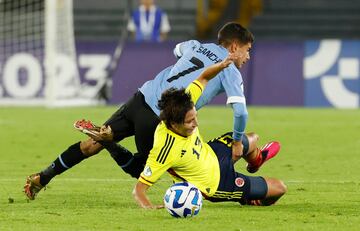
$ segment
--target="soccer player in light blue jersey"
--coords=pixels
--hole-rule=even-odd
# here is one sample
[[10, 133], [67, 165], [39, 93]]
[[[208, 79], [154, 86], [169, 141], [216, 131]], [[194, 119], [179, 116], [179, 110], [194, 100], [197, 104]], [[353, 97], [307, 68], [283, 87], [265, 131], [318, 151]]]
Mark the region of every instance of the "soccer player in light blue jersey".
[[229, 52], [239, 54], [239, 59], [228, 68], [219, 73], [215, 78], [211, 80], [196, 105], [196, 109], [199, 109], [210, 102], [216, 96], [224, 92], [227, 94], [227, 103], [232, 106], [234, 113], [233, 139], [235, 140], [233, 147], [233, 155], [238, 155], [242, 153], [241, 137], [244, 133], [248, 115], [243, 88], [243, 80], [239, 69], [244, 63], [250, 59], [250, 50], [254, 39], [252, 34], [237, 23], [231, 23], [224, 26], [220, 31], [218, 37], [218, 44], [210, 43], [202, 44], [195, 40], [186, 41], [177, 45], [174, 50], [174, 54], [179, 58], [175, 65], [168, 67], [157, 75], [156, 78], [145, 83], [139, 90], [144, 96], [146, 102], [158, 116], [160, 112], [157, 103], [163, 92], [171, 87], [180, 88], [186, 88], [192, 81], [196, 79], [205, 68], [213, 64], [220, 62], [226, 58]]
[[[243, 147], [242, 140], [247, 122], [248, 114], [246, 107], [246, 101], [243, 90], [243, 80], [239, 68], [250, 59], [250, 51], [254, 38], [252, 33], [237, 23], [231, 22], [226, 24], [218, 32], [218, 44], [210, 43], [201, 43], [195, 40], [186, 41], [175, 46], [174, 53], [179, 59], [176, 63], [160, 72], [154, 79], [147, 82], [117, 111], [104, 124], [101, 128], [94, 125], [89, 121], [78, 121], [74, 126], [79, 130], [89, 135], [90, 139], [73, 144], [61, 154], [46, 168], [41, 172], [28, 176], [24, 189], [29, 199], [34, 199], [37, 193], [54, 177], [71, 168], [83, 160], [100, 152], [103, 148], [107, 149], [113, 158], [122, 169], [132, 176], [138, 178], [143, 169], [150, 151], [153, 146], [154, 132], [160, 120], [159, 116], [160, 112], [157, 104], [163, 92], [171, 87], [178, 88], [185, 88], [198, 77], [205, 68], [221, 61], [227, 57], [230, 52], [238, 57], [230, 66], [219, 73], [215, 78], [210, 81], [196, 104], [196, 108], [198, 109], [210, 102], [217, 95], [225, 91], [227, 98], [227, 104], [231, 105], [234, 113], [232, 152], [234, 159], [239, 159], [243, 154]], [[134, 154], [117, 144], [121, 139], [134, 135], [138, 153]], [[259, 166], [255, 164], [248, 166], [248, 170], [255, 172]]]

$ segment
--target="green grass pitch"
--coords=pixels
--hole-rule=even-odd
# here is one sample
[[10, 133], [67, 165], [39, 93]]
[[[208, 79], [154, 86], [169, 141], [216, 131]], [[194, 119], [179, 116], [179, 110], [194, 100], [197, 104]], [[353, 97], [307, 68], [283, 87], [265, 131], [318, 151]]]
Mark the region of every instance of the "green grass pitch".
[[[260, 144], [273, 140], [281, 141], [282, 149], [278, 156], [265, 164], [256, 175], [271, 176], [284, 180], [288, 187], [288, 192], [276, 205], [268, 207], [241, 206], [236, 203], [213, 203], [205, 201], [199, 215], [192, 219], [174, 219], [164, 209], [148, 211], [140, 209], [132, 198], [131, 192], [136, 181], [123, 173], [105, 151], [81, 163], [76, 167], [57, 177], [40, 193], [35, 201], [27, 201], [21, 190], [26, 176], [39, 171], [46, 167], [68, 146], [86, 137], [72, 128], [72, 124], [76, 119], [87, 118], [101, 124], [118, 108], [114, 107], [77, 108], [59, 109], [0, 107], [0, 230], [151, 230], [207, 230], [225, 230], [229, 231], [244, 230], [359, 230], [360, 220], [359, 212], [360, 202], [360, 110], [311, 109], [250, 107], [247, 131], [256, 131], [261, 137]], [[218, 107], [203, 108], [199, 113], [200, 129], [206, 141], [232, 129], [232, 112], [230, 108]], [[170, 178], [166, 176], [150, 189], [149, 196], [153, 203], [161, 203], [164, 192], [171, 183]], [[121, 143], [134, 151], [133, 139], [130, 138]], [[246, 173], [244, 161], [240, 160], [237, 164], [237, 170]]]

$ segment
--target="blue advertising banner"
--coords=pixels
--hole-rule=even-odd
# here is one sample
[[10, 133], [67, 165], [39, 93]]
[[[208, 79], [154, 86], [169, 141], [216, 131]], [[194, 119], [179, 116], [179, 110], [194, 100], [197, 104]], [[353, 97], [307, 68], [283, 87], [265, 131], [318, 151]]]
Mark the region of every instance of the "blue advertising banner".
[[359, 108], [360, 80], [359, 73], [360, 45], [360, 41], [323, 40], [319, 41], [309, 41], [305, 43], [304, 73], [305, 87], [305, 106], [314, 107]]

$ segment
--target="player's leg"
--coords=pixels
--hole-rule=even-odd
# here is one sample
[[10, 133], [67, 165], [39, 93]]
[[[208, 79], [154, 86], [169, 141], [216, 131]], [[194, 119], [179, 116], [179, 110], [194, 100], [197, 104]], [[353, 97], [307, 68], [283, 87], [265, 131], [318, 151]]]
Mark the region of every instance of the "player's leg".
[[134, 154], [133, 158], [129, 160], [127, 164], [122, 169], [133, 177], [138, 178], [143, 170], [148, 156], [151, 149], [152, 149], [153, 145], [154, 134], [157, 126], [160, 121], [159, 118], [145, 102], [142, 97], [142, 100], [136, 108], [136, 113], [133, 113], [132, 115], [135, 131], [135, 142], [138, 152], [139, 153]]
[[[246, 160], [254, 155], [258, 149], [257, 146], [257, 142], [259, 139], [258, 135], [254, 133], [246, 133], [242, 138], [243, 151], [242, 156]], [[232, 132], [228, 132], [208, 142], [218, 142], [222, 143], [228, 147], [229, 148], [231, 148], [233, 140], [232, 136]], [[234, 164], [238, 159], [238, 157], [231, 156]]]
[[259, 141], [259, 136], [255, 133], [248, 133], [247, 132], [246, 137], [248, 139], [249, 147], [248, 152], [244, 153], [243, 157], [248, 163], [247, 167], [247, 171], [251, 173], [255, 173], [261, 166], [265, 162], [270, 159], [276, 156], [280, 149], [280, 145], [278, 142], [274, 141], [270, 142], [266, 144], [261, 148], [260, 149], [257, 147], [258, 139]]
[[[39, 173], [28, 176], [24, 189], [25, 192], [29, 199], [35, 199], [36, 194], [45, 186], [49, 183], [52, 178], [71, 168], [85, 159], [97, 153], [104, 148], [108, 150], [113, 158], [119, 166], [124, 167], [133, 157], [132, 153], [112, 140], [94, 142], [93, 138], [89, 140], [77, 143], [72, 145], [57, 158], [44, 170]], [[144, 100], [142, 95], [138, 92], [125, 104], [117, 111], [112, 116], [105, 124], [111, 128], [110, 132], [113, 132], [110, 137], [115, 141], [119, 141], [126, 137], [130, 136], [134, 134], [134, 127], [131, 119], [141, 105], [144, 105]]]
[[283, 196], [287, 191], [287, 187], [283, 181], [273, 178], [269, 178], [265, 177], [266, 183], [267, 181], [268, 191], [266, 196], [267, 197], [260, 202], [264, 205], [269, 205], [273, 204]]
[[[137, 172], [139, 171], [137, 161], [133, 161], [135, 158], [131, 152], [117, 143], [126, 137], [131, 136], [135, 134], [135, 126], [140, 122], [147, 123], [148, 119], [146, 115], [149, 113], [151, 113], [156, 116], [149, 107], [145, 103], [143, 95], [139, 92], [138, 92], [131, 98], [103, 124], [111, 134], [101, 134], [98, 131], [95, 135], [87, 132], [84, 132], [87, 135], [95, 139], [109, 152], [111, 156], [120, 167], [127, 173], [134, 177], [138, 177]], [[77, 129], [79, 130], [83, 132], [83, 129]], [[111, 137], [110, 140], [107, 138]]]
[[[234, 162], [233, 162], [231, 142], [232, 143], [231, 133], [227, 133], [209, 142], [208, 143], [216, 155], [218, 160], [220, 171], [220, 179], [219, 184], [217, 190], [213, 196], [205, 198], [213, 202], [234, 201], [241, 201], [243, 193], [243, 189], [248, 188], [245, 180], [235, 178]], [[238, 183], [237, 187], [233, 186]], [[239, 188], [239, 190], [234, 190], [237, 189]]]
[[126, 137], [132, 136], [134, 133], [134, 123], [126, 117], [131, 117], [131, 113], [129, 113], [129, 108], [131, 108], [134, 103], [136, 97], [135, 96], [132, 98], [111, 116], [101, 127], [94, 125], [91, 121], [81, 120], [75, 122], [74, 127], [79, 131], [87, 135], [99, 144], [109, 152], [111, 156], [120, 167], [122, 167], [134, 156], [131, 152], [117, 143]]
[[159, 118], [146, 103], [143, 95], [139, 92], [137, 92], [132, 99], [127, 102], [120, 111], [116, 113], [104, 124], [110, 126], [114, 134], [114, 140], [119, 141], [128, 136], [135, 135], [135, 141], [138, 152], [134, 155], [125, 148], [113, 142], [100, 142], [109, 151], [112, 157], [122, 169], [133, 177], [138, 178], [143, 169], [145, 163], [149, 152], [151, 150], [153, 143], [153, 137], [156, 127], [159, 122]]
[[59, 155], [47, 168], [40, 172], [40, 184], [44, 186], [47, 185], [50, 180], [57, 175], [59, 175], [65, 171], [73, 167], [85, 159], [98, 153], [102, 150], [102, 146], [91, 139], [87, 139], [89, 140], [82, 141], [69, 146], [69, 148]]
[[207, 199], [213, 202], [219, 202], [232, 201], [241, 203], [243, 205], [268, 206], [274, 204], [278, 200], [286, 193], [287, 189], [286, 185], [280, 180], [272, 178], [268, 178], [248, 176], [236, 172], [232, 169], [223, 167], [221, 170], [220, 182], [217, 190], [213, 196]]
[[[32, 200], [35, 199], [36, 194], [45, 186], [49, 183], [52, 178], [71, 168], [85, 159], [99, 152], [104, 146], [111, 154], [116, 153], [113, 157], [118, 164], [119, 165], [126, 164], [128, 160], [132, 158], [132, 153], [122, 147], [111, 141], [103, 141], [95, 142], [92, 138], [72, 145], [55, 159], [48, 167], [39, 173], [33, 174], [27, 177], [26, 183], [24, 187], [24, 191], [28, 198]], [[127, 122], [123, 115], [124, 115], [129, 104], [134, 101], [134, 97], [116, 111], [112, 116], [104, 125], [110, 125], [117, 132], [111, 134], [111, 138], [120, 140], [125, 137], [132, 135], [134, 130], [130, 122]], [[78, 130], [83, 131], [80, 127], [86, 128], [97, 127], [92, 125], [92, 123], [88, 121], [84, 123], [75, 124], [75, 126]]]
[[33, 174], [27, 177], [26, 183], [24, 187], [24, 191], [28, 198], [32, 200], [36, 197], [37, 193], [51, 181], [51, 179], [73, 167], [82, 161], [90, 156], [97, 154], [102, 148], [102, 146], [91, 139], [76, 143], [70, 146], [53, 161], [49, 166], [39, 173]]
[[[270, 142], [265, 145], [259, 150], [258, 145], [259, 136], [255, 133], [247, 133], [242, 137], [243, 151], [243, 156], [244, 160], [248, 162], [247, 170], [252, 173], [256, 172], [266, 161], [276, 156], [280, 149], [280, 145], [277, 141]], [[229, 147], [231, 147], [233, 139], [232, 138], [232, 132], [229, 132], [219, 137], [214, 139], [209, 142], [219, 142], [224, 144]], [[232, 157], [234, 163], [239, 159], [235, 157]]]
[[158, 123], [159, 123], [159, 118], [155, 114], [147, 117], [146, 121], [144, 120], [136, 125], [135, 138], [135, 142], [139, 153], [134, 154], [133, 159], [129, 161], [127, 166], [123, 169], [134, 177], [138, 178], [143, 170], [147, 160], [149, 153], [153, 146], [154, 133]]
[[[287, 192], [287, 188], [283, 181], [273, 178], [268, 178], [258, 177], [246, 176], [249, 182], [250, 188], [248, 193], [244, 195], [244, 199], [241, 203], [243, 204], [261, 206], [268, 206], [273, 204], [283, 196]], [[239, 174], [241, 173], [236, 173]]]
[[[232, 154], [232, 147], [226, 144], [226, 142], [220, 142], [216, 140], [216, 139], [208, 143], [215, 153], [218, 159], [220, 171], [220, 179], [218, 187], [216, 192], [212, 196], [207, 199], [213, 202], [219, 202], [230, 201], [239, 202], [245, 205], [246, 198], [245, 196], [249, 194], [250, 188], [250, 182], [247, 176], [240, 174], [236, 173], [234, 168], [234, 164]], [[265, 196], [266, 194], [266, 190], [263, 194]]]
[[247, 151], [243, 153], [243, 159], [249, 162], [256, 158], [258, 155], [260, 151], [260, 150], [257, 145], [258, 145], [259, 136], [255, 133], [251, 132], [252, 133], [246, 133], [243, 138], [243, 142], [244, 148], [245, 149], [247, 143], [248, 149]]
[[137, 99], [137, 93], [133, 97], [128, 100], [125, 104], [121, 106], [119, 110], [114, 113], [104, 124], [104, 126], [109, 126], [111, 134], [113, 140], [108, 140], [98, 141], [110, 154], [117, 164], [119, 166], [122, 168], [133, 156], [133, 155], [129, 150], [117, 143], [127, 137], [134, 135], [134, 125], [132, 121], [131, 122], [131, 118], [133, 111], [134, 105], [136, 105]]
[[[276, 202], [286, 191], [286, 186], [282, 181], [272, 178], [254, 177], [248, 176], [235, 172], [232, 157], [232, 150], [230, 145], [231, 141], [226, 134], [209, 142], [208, 143], [217, 156], [219, 162], [220, 172], [220, 182], [217, 191], [209, 200], [214, 202], [229, 201], [236, 201], [243, 204], [256, 205], [270, 205]], [[248, 144], [248, 150], [250, 153], [255, 146], [249, 145], [259, 138], [253, 137], [256, 140], [251, 140], [251, 135], [249, 135], [250, 138]]]

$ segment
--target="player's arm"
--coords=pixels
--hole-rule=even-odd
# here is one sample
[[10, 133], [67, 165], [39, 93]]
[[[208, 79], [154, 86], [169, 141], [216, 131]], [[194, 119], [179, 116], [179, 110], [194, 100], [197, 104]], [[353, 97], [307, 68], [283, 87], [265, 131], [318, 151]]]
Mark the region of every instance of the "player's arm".
[[218, 63], [212, 65], [206, 68], [200, 75], [200, 76], [189, 85], [186, 90], [191, 95], [192, 101], [193, 101], [195, 105], [197, 101], [200, 97], [205, 87], [209, 81], [225, 68], [229, 66], [237, 56], [233, 54], [229, 54], [229, 56], [224, 60]]
[[242, 156], [243, 152], [242, 138], [244, 134], [248, 118], [248, 114], [246, 106], [246, 100], [243, 89], [243, 83], [241, 73], [235, 68], [230, 67], [224, 70], [224, 75], [221, 79], [223, 85], [225, 90], [228, 97], [226, 103], [232, 107], [233, 111], [233, 139], [234, 141], [232, 147], [232, 155], [234, 163]]
[[146, 191], [147, 193], [148, 188], [150, 188], [150, 186], [140, 181], [138, 181], [134, 188], [133, 193], [133, 195], [136, 201], [140, 206], [141, 208], [148, 209], [157, 209], [165, 207], [162, 205], [153, 205], [147, 196]]
[[205, 88], [208, 82], [213, 78], [220, 72], [234, 62], [232, 61], [238, 58], [239, 57], [234, 54], [232, 54], [230, 53], [227, 58], [220, 62], [212, 65], [206, 68], [200, 75], [197, 79], [197, 81], [201, 83], [204, 88]]
[[153, 152], [150, 152], [149, 157], [146, 163], [146, 165], [143, 172], [141, 173], [137, 183], [136, 184], [133, 190], [133, 194], [135, 201], [139, 204], [141, 208], [148, 209], [152, 209], [161, 208], [164, 206], [160, 205], [153, 205], [147, 196], [147, 191], [160, 177], [164, 172], [167, 166], [163, 167], [158, 164], [154, 164], [152, 160], [153, 156]]
[[172, 163], [171, 153], [165, 157], [162, 161], [159, 161], [159, 157], [162, 157], [163, 152], [164, 148], [170, 152], [171, 152], [172, 145], [169, 147], [168, 145], [171, 139], [173, 142], [175, 138], [168, 134], [166, 127], [164, 123], [160, 123], [157, 128], [154, 134], [154, 142], [153, 147], [150, 152], [143, 171], [140, 175], [136, 184], [134, 188], [133, 193], [134, 198], [139, 205], [143, 208], [148, 209], [162, 208], [164, 205], [153, 205], [147, 196], [147, 190], [168, 170]]
[[247, 122], [248, 117], [248, 113], [245, 104], [239, 103], [232, 103], [232, 106], [234, 114], [233, 136], [233, 140], [234, 140], [232, 147], [232, 157], [234, 162], [235, 162], [240, 159], [243, 153], [242, 137], [244, 136], [245, 129]]

